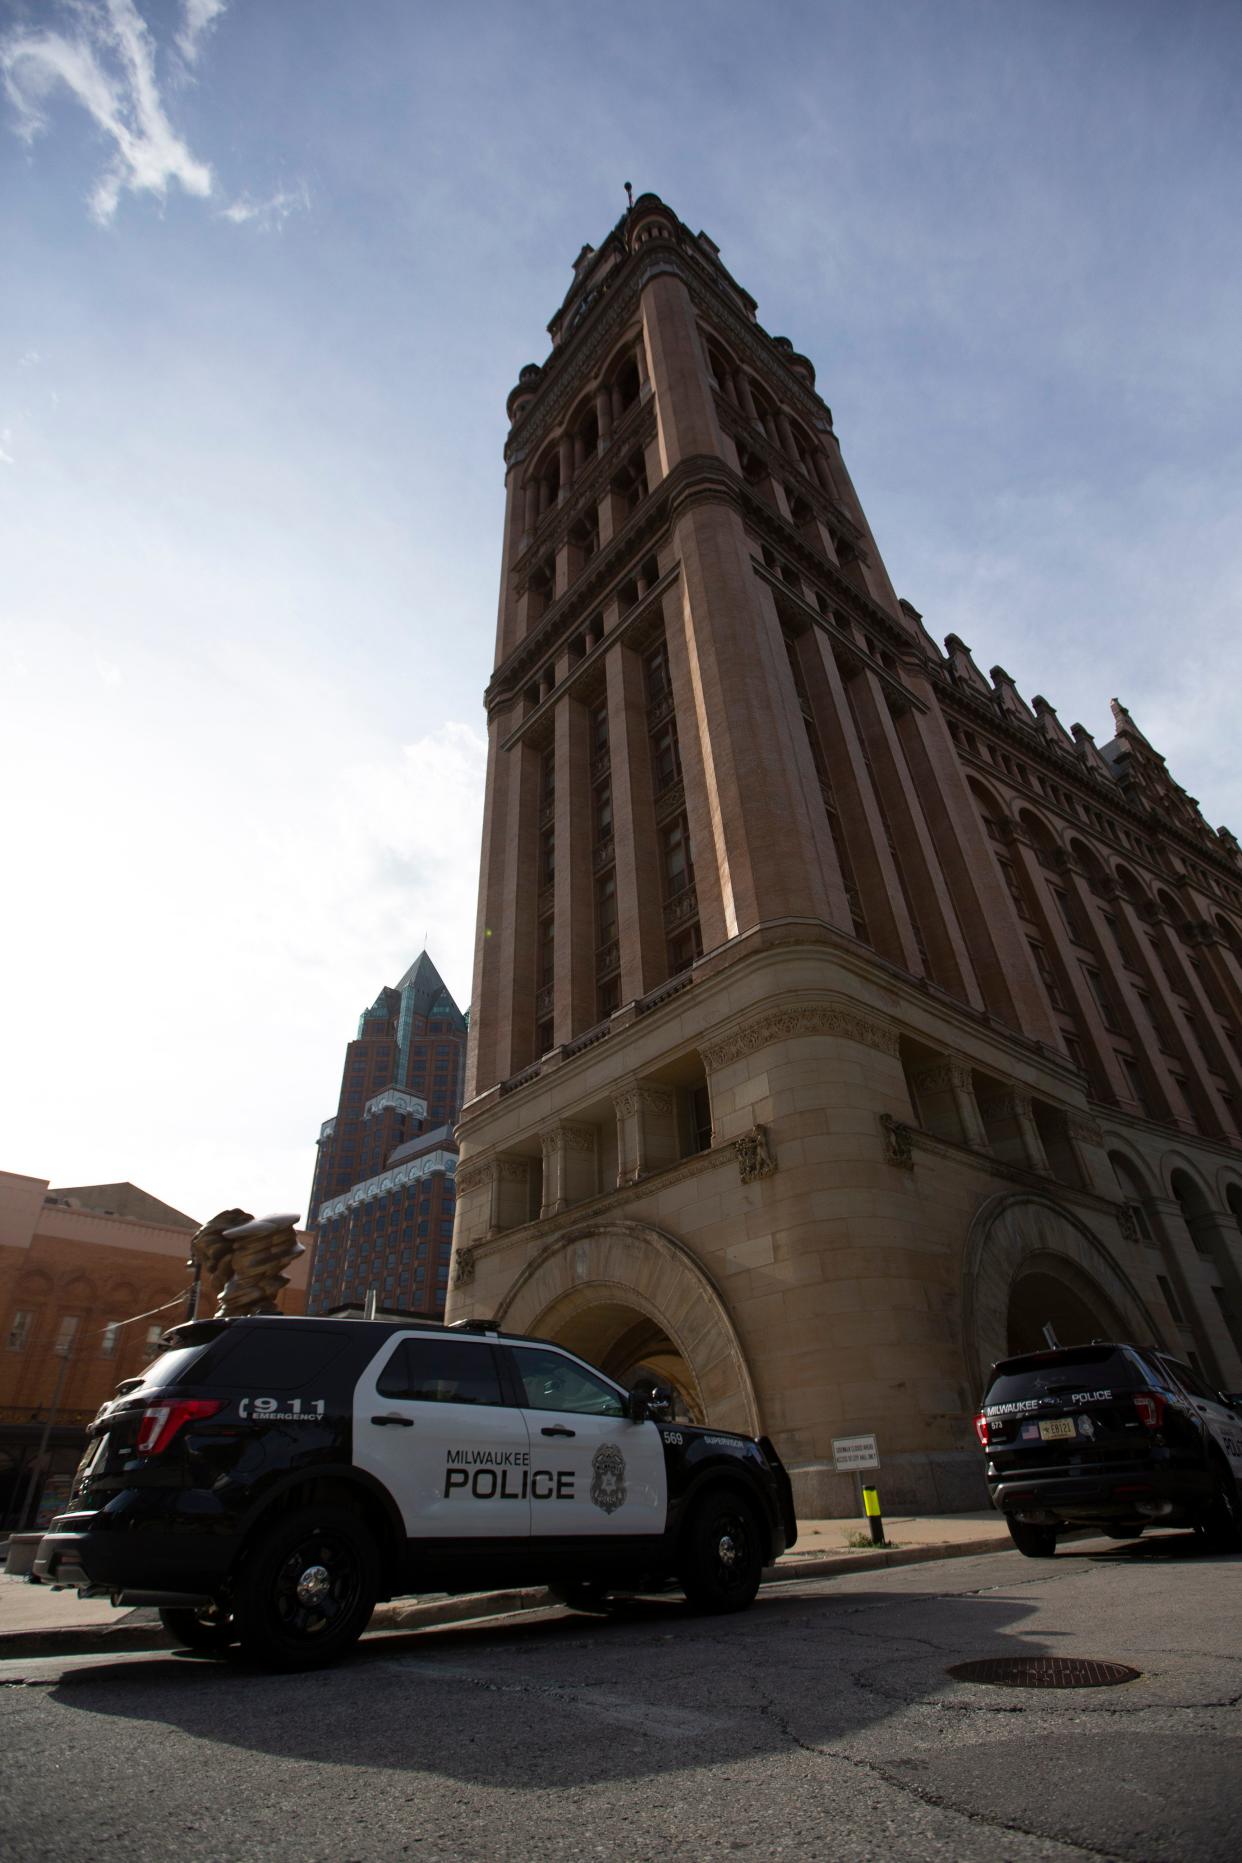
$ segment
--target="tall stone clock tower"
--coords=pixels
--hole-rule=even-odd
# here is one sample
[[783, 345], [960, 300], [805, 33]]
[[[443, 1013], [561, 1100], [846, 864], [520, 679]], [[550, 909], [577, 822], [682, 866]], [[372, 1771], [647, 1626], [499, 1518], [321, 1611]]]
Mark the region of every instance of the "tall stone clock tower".
[[[987, 681], [956, 636], [943, 654], [889, 582], [807, 357], [765, 330], [710, 239], [644, 194], [600, 245], [580, 252], [545, 363], [527, 365], [509, 398], [506, 514], [495, 667], [486, 695], [490, 741], [450, 1319], [479, 1314], [563, 1340], [624, 1379], [647, 1372], [672, 1385], [685, 1415], [775, 1437], [805, 1510], [849, 1511], [849, 1479], [833, 1470], [833, 1436], [877, 1433], [890, 1505], [975, 1505], [982, 1491], [969, 1420], [986, 1363], [1029, 1334], [1177, 1336], [1160, 1280], [1182, 1291], [1202, 1357], [1238, 1365], [1236, 1227], [1216, 1190], [1219, 1301], [1192, 1279], [1179, 1232], [1143, 1263], [1099, 1108], [1144, 1131], [1159, 1109], [1141, 1106], [1097, 991], [1116, 954], [1081, 971], [1019, 803], [1052, 768], [1059, 791], [1133, 808], [1115, 755], [1065, 731], [1042, 699], [1031, 710], [999, 667]], [[1236, 1136], [1223, 1079], [1189, 1115], [1202, 1139], [1228, 1153]], [[1237, 880], [1236, 852], [1198, 821], [1200, 867]], [[1222, 946], [1211, 965], [1242, 1011], [1241, 946]]]

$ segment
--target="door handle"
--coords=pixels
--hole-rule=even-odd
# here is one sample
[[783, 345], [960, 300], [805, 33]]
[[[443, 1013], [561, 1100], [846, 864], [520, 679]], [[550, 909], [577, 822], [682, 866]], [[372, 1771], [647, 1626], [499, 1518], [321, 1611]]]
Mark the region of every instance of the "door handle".
[[382, 1426], [413, 1427], [413, 1419], [397, 1414], [390, 1413], [383, 1415], [373, 1415], [370, 1420], [373, 1425]]
[[577, 1434], [574, 1430], [565, 1426], [546, 1426], [542, 1428], [541, 1434], [546, 1437], [556, 1437], [571, 1438]]

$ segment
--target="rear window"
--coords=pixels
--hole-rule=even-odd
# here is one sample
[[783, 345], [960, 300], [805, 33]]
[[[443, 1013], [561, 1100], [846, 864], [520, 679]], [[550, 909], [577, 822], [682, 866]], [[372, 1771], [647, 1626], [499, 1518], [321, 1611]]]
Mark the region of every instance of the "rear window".
[[198, 1344], [164, 1351], [146, 1368], [139, 1382], [141, 1389], [165, 1388], [178, 1382], [187, 1371], [203, 1358], [210, 1348], [211, 1341], [204, 1341]]
[[247, 1326], [236, 1329], [218, 1343], [209, 1368], [210, 1381], [271, 1391], [295, 1391], [318, 1379], [348, 1347], [352, 1336], [345, 1329], [295, 1325], [285, 1326], [279, 1323], [268, 1326]]
[[1054, 1354], [1038, 1354], [1003, 1361], [996, 1366], [981, 1407], [988, 1412], [1009, 1405], [1028, 1406], [1045, 1402], [1084, 1401], [1116, 1391], [1129, 1391], [1145, 1388], [1151, 1380], [1130, 1354], [1113, 1346], [1072, 1348]]

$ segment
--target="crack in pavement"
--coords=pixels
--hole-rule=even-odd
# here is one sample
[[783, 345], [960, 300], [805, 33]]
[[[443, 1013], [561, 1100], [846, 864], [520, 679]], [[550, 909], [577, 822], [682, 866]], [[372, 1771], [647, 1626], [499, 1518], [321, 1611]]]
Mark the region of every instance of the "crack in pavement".
[[[796, 1731], [771, 1695], [763, 1693], [757, 1707], [761, 1717], [771, 1722], [790, 1745], [811, 1757], [829, 1763], [837, 1761], [880, 1781], [891, 1790], [985, 1830], [1023, 1836], [1041, 1843], [1059, 1845], [1068, 1856], [1103, 1857], [1115, 1863], [1117, 1852], [1094, 1845], [1066, 1839], [1016, 1822], [1003, 1820], [954, 1804], [928, 1788], [921, 1789], [910, 1780], [893, 1776], [883, 1764], [838, 1746], [825, 1746], [805, 1741]], [[752, 1682], [756, 1693], [760, 1693], [760, 1684]]]

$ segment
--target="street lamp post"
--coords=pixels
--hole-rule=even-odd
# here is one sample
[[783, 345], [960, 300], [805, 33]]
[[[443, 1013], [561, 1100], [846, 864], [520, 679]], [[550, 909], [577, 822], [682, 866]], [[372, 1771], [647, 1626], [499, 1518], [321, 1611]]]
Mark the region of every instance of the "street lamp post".
[[26, 1520], [26, 1531], [32, 1527], [41, 1497], [40, 1469], [47, 1449], [55, 1417], [59, 1409], [67, 1374], [73, 1341], [72, 1335], [61, 1345], [53, 1345], [53, 1352], [61, 1360], [52, 1401], [42, 1432], [38, 1449], [32, 1470]]

